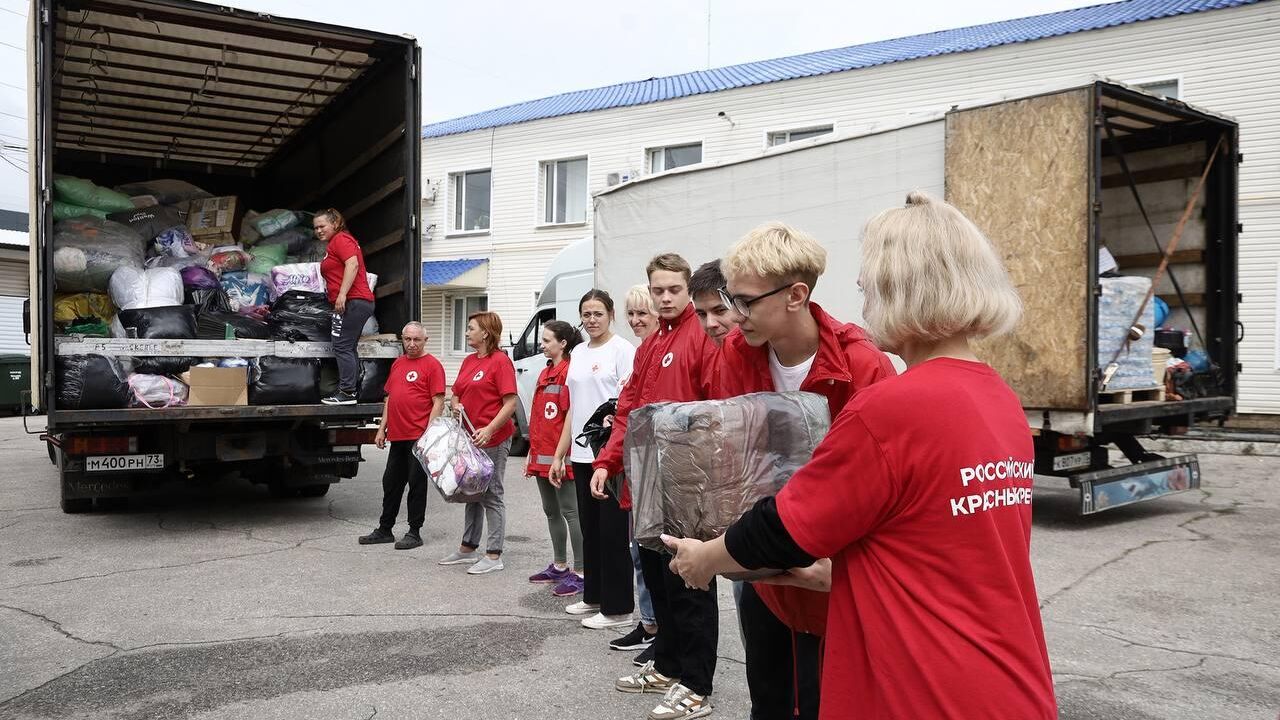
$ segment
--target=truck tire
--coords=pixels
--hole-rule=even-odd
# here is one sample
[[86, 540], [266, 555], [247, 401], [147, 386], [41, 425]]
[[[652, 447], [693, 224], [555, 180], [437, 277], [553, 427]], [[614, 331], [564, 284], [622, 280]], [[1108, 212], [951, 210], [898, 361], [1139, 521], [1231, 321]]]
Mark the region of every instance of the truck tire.
[[326, 483], [305, 485], [297, 488], [298, 495], [305, 498], [315, 498], [324, 496], [329, 492], [330, 485]]

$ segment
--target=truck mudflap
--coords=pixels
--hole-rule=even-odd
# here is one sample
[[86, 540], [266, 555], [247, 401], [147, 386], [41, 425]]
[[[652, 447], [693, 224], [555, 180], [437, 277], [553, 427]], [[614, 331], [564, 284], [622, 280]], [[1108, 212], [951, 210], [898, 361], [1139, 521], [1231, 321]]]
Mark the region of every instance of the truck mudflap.
[[1080, 491], [1080, 515], [1087, 515], [1193, 489], [1199, 488], [1201, 479], [1197, 456], [1193, 454], [1142, 462], [1124, 467], [1100, 470], [1068, 476], [1072, 486]]

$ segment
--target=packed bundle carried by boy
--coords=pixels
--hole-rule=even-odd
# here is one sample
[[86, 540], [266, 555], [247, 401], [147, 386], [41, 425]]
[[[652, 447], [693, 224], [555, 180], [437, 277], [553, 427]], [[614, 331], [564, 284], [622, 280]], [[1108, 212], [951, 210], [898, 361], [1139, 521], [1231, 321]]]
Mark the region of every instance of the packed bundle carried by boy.
[[808, 461], [831, 424], [828, 403], [821, 395], [803, 392], [749, 394], [725, 400], [651, 404], [631, 412], [624, 444], [624, 465], [632, 486], [635, 538], [642, 546], [662, 551], [661, 534], [709, 541], [719, 536], [761, 498], [775, 495], [797, 470]]

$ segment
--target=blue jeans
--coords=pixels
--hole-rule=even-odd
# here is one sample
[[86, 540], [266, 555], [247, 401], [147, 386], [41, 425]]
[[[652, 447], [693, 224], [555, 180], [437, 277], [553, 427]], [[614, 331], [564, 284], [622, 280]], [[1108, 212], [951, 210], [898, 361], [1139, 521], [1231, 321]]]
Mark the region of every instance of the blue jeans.
[[640, 564], [638, 544], [633, 540], [630, 544], [630, 550], [634, 568], [640, 618], [642, 623], [647, 626], [652, 626], [656, 624], [656, 618], [651, 595], [643, 577]]

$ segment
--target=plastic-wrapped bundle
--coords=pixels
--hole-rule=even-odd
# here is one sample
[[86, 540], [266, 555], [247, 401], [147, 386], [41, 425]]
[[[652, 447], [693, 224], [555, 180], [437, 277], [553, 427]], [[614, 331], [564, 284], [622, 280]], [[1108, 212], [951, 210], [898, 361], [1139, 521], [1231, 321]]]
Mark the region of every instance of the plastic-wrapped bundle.
[[319, 360], [315, 358], [287, 358], [272, 356], [263, 356], [253, 361], [250, 366], [250, 382], [248, 390], [248, 402], [253, 405], [289, 405], [318, 403], [320, 399], [319, 382]]
[[158, 205], [158, 206], [113, 213], [107, 218], [130, 227], [144, 239], [149, 241], [158, 237], [163, 233], [175, 227], [185, 227], [187, 213], [175, 206]]
[[270, 299], [270, 281], [268, 276], [242, 272], [227, 272], [222, 274], [221, 281], [221, 287], [228, 297], [232, 310], [237, 312], [243, 307], [266, 305]]
[[63, 220], [87, 216], [95, 216], [104, 219], [109, 215], [107, 211], [77, 205], [57, 200], [52, 202], [52, 212], [55, 221]]
[[213, 248], [207, 267], [220, 275], [226, 272], [244, 271], [250, 259], [249, 254], [237, 247], [229, 246]]
[[495, 469], [488, 455], [475, 446], [470, 436], [456, 419], [449, 417], [439, 417], [430, 423], [426, 430], [413, 447], [413, 453], [444, 499], [449, 502], [473, 502], [479, 500], [488, 489]]
[[109, 285], [110, 296], [116, 307], [122, 310], [182, 305], [184, 297], [184, 284], [180, 272], [172, 268], [156, 268], [144, 270], [133, 267], [121, 267], [113, 273]]
[[269, 276], [274, 267], [284, 264], [288, 249], [283, 245], [262, 245], [254, 249], [251, 259], [247, 267], [249, 272], [261, 274]]
[[197, 337], [201, 339], [230, 339], [228, 335], [235, 339], [269, 339], [271, 327], [264, 321], [235, 312], [215, 311], [201, 312], [198, 320]]
[[253, 225], [260, 235], [265, 238], [275, 235], [298, 225], [301, 219], [299, 215], [288, 209], [274, 209], [257, 215], [252, 221]]
[[135, 373], [128, 376], [127, 385], [131, 395], [130, 404], [135, 407], [158, 408], [175, 407], [185, 405], [189, 394], [189, 387], [180, 381], [161, 375]]
[[193, 306], [174, 306], [121, 310], [117, 315], [117, 323], [113, 328], [119, 333], [118, 337], [150, 339], [192, 339], [196, 337], [197, 325]]
[[56, 360], [57, 381], [56, 386], [57, 408], [64, 410], [114, 409], [126, 408], [130, 395], [122, 367], [115, 358], [95, 354], [58, 356]]
[[1151, 361], [1155, 330], [1153, 305], [1148, 302], [1138, 322], [1146, 329], [1137, 341], [1129, 341], [1129, 330], [1140, 305], [1151, 287], [1151, 279], [1138, 276], [1098, 278], [1103, 292], [1099, 298], [1098, 367], [1105, 369], [1119, 348], [1120, 353], [1116, 360], [1118, 368], [1105, 389], [1109, 391], [1150, 388], [1156, 386]]
[[359, 402], [377, 403], [383, 401], [385, 397], [385, 386], [393, 360], [389, 358], [362, 358], [360, 365], [360, 381], [358, 393]]
[[177, 258], [197, 257], [200, 253], [200, 248], [185, 225], [166, 228], [155, 235], [152, 246], [157, 254]]
[[812, 453], [831, 425], [827, 401], [817, 394], [798, 392], [794, 393], [757, 393], [724, 400], [657, 404], [638, 409], [630, 414], [624, 446], [626, 473], [632, 483], [636, 541], [654, 550], [662, 549], [661, 533], [709, 541], [720, 535], [759, 499], [776, 494], [796, 470], [811, 459]]
[[272, 327], [271, 338], [278, 340], [311, 341], [326, 342], [332, 340], [332, 316], [333, 308], [323, 293], [292, 291], [281, 295], [272, 305], [268, 320]]
[[301, 291], [311, 293], [325, 293], [325, 285], [321, 275], [319, 263], [284, 264], [271, 269], [271, 280], [275, 296], [279, 297], [291, 291]]
[[54, 322], [61, 325], [70, 324], [78, 318], [92, 318], [107, 322], [113, 318], [117, 310], [113, 304], [109, 295], [102, 293], [87, 293], [65, 294], [60, 293], [55, 295], [53, 313]]
[[182, 180], [170, 179], [157, 179], [118, 185], [115, 189], [119, 192], [129, 196], [149, 195], [154, 197], [159, 204], [174, 204], [196, 199], [208, 198], [213, 196], [200, 188]]
[[118, 223], [94, 217], [83, 217], [58, 222], [54, 225], [53, 248], [53, 267], [58, 292], [107, 292], [111, 274], [121, 267], [143, 268], [144, 242], [133, 230]]
[[181, 269], [181, 275], [185, 290], [204, 290], [221, 289], [221, 285], [217, 274], [207, 268], [197, 265], [192, 265]]
[[105, 211], [109, 213], [132, 211], [134, 206], [127, 195], [111, 189], [99, 186], [88, 180], [66, 176], [54, 177], [53, 184], [57, 199], [73, 205]]

